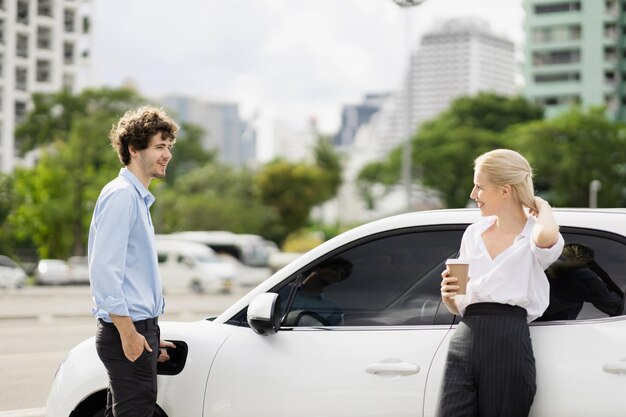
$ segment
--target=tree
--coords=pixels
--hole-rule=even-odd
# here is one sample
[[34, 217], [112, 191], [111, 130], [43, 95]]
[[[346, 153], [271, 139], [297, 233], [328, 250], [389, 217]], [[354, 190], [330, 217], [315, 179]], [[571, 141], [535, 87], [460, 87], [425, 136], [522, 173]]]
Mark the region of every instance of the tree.
[[281, 233], [276, 231], [277, 217], [271, 209], [261, 203], [253, 174], [244, 170], [237, 171], [232, 168], [213, 162], [179, 177], [173, 186], [166, 188], [157, 185], [155, 194], [157, 198], [153, 216], [157, 231], [164, 233], [188, 230], [228, 230], [238, 233], [253, 233], [262, 235], [268, 238], [274, 238]]
[[333, 147], [329, 137], [325, 136], [320, 136], [314, 149], [315, 161], [316, 166], [322, 170], [322, 181], [324, 185], [323, 195], [319, 197], [323, 202], [334, 197], [336, 194], [342, 182], [341, 173], [342, 175], [342, 166], [340, 157]]
[[559, 206], [586, 207], [589, 201], [589, 185], [592, 180], [601, 180], [602, 187], [598, 197], [598, 205], [604, 207], [623, 207], [626, 203], [626, 128], [625, 124], [613, 122], [607, 119], [604, 108], [594, 108], [584, 111], [579, 108], [575, 108], [552, 119], [537, 121], [516, 127], [507, 132], [510, 146], [517, 149], [527, 157], [535, 172], [535, 181], [538, 191], [544, 194], [552, 204]]
[[[506, 139], [502, 133], [507, 127], [540, 118], [542, 114], [542, 109], [520, 97], [510, 97], [489, 93], [482, 93], [475, 96], [461, 97], [453, 101], [449, 108], [433, 119], [424, 123], [417, 134], [412, 138], [412, 178], [418, 178], [422, 185], [439, 192], [448, 207], [464, 207], [469, 199], [473, 174], [473, 160], [482, 153], [488, 150], [506, 146]], [[392, 185], [400, 181], [401, 151], [398, 147], [390, 153], [386, 160], [368, 165], [358, 175], [358, 186], [361, 194], [369, 203], [374, 204], [372, 191], [374, 184]]]
[[100, 190], [105, 183], [115, 176], [120, 167], [120, 163], [105, 138], [115, 116], [99, 114], [74, 120], [66, 142], [59, 140], [43, 149], [41, 158], [33, 170], [21, 169], [16, 170], [16, 185], [17, 203], [7, 222], [18, 232], [17, 238], [30, 237], [36, 245], [40, 256], [45, 257], [66, 258], [72, 254], [79, 255], [85, 254], [87, 231], [94, 205]]
[[180, 131], [175, 145], [173, 148], [173, 157], [168, 164], [166, 182], [173, 185], [179, 177], [205, 165], [205, 164], [215, 160], [215, 153], [204, 149], [201, 143], [201, 139], [204, 133], [201, 127], [188, 123], [184, 122], [180, 124]]
[[7, 255], [13, 255], [15, 244], [13, 233], [9, 228], [6, 220], [12, 211], [15, 204], [15, 187], [14, 176], [0, 173], [0, 223], [2, 226], [0, 229], [0, 253]]
[[[132, 89], [105, 89], [86, 90], [75, 96], [66, 91], [47, 95], [39, 94], [34, 97], [34, 107], [17, 129], [16, 133], [24, 151], [38, 146], [42, 155], [34, 170], [20, 169], [15, 172], [15, 204], [6, 220], [6, 226], [13, 230], [15, 239], [32, 239], [42, 257], [66, 258], [71, 255], [81, 255], [85, 253], [88, 228], [96, 200], [102, 187], [117, 175], [121, 165], [107, 138], [110, 129], [124, 112], [144, 102]], [[178, 152], [175, 164], [171, 166], [174, 178], [211, 159], [211, 154], [202, 150], [199, 145], [200, 129], [192, 125], [183, 124], [174, 152]]]
[[325, 201], [328, 197], [328, 193], [325, 173], [320, 167], [306, 164], [297, 164], [279, 160], [266, 165], [257, 176], [257, 183], [260, 190], [262, 202], [274, 210], [284, 228], [283, 238], [289, 233], [293, 232], [306, 225], [311, 208]]
[[32, 95], [33, 108], [16, 128], [15, 133], [16, 140], [22, 153], [53, 142], [57, 140], [67, 141], [72, 125], [76, 120], [86, 117], [90, 117], [96, 113], [121, 116], [129, 108], [140, 104], [143, 100], [134, 90], [127, 88], [114, 89], [106, 88], [88, 89], [78, 94], [73, 94], [68, 90], [63, 90], [57, 93], [50, 94], [36, 93]]
[[448, 207], [466, 207], [473, 182], [473, 160], [486, 151], [504, 146], [504, 137], [494, 132], [482, 129], [467, 127], [459, 127], [452, 129], [443, 129], [435, 126], [421, 131], [413, 147], [413, 160], [420, 173], [420, 182], [426, 187], [437, 190]]

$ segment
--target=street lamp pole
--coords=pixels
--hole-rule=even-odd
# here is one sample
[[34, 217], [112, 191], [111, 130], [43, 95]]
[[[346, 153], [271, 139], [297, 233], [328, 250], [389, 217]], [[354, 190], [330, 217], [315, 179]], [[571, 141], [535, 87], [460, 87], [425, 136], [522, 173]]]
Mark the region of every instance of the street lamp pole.
[[601, 182], [598, 180], [592, 180], [589, 185], [589, 207], [592, 208], [596, 208], [598, 207], [597, 202], [597, 198], [598, 192], [601, 188]]
[[410, 71], [411, 63], [411, 43], [410, 22], [408, 10], [411, 7], [418, 6], [427, 0], [393, 0], [396, 4], [405, 9], [405, 43], [407, 60], [405, 81], [406, 85], [404, 108], [404, 127], [405, 139], [403, 144], [402, 157], [401, 177], [405, 192], [406, 202], [406, 209], [409, 213], [413, 209], [412, 204], [411, 192], [412, 188], [411, 169], [411, 150], [412, 152], [411, 140], [412, 128], [411, 130], [412, 107], [412, 100], [411, 75]]

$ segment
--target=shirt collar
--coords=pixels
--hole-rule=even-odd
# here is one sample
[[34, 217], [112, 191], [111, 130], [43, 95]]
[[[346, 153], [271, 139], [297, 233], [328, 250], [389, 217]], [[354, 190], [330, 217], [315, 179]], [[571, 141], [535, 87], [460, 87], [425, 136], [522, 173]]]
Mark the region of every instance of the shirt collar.
[[516, 239], [520, 239], [531, 236], [533, 228], [535, 224], [535, 218], [532, 216], [528, 216], [527, 221], [522, 231], [518, 236]]
[[[532, 230], [534, 226], [535, 222], [535, 218], [532, 216], [528, 216], [527, 221], [523, 229], [520, 233], [515, 239], [515, 241], [528, 237], [532, 234]], [[481, 226], [476, 229], [476, 235], [480, 236], [490, 227], [491, 227], [498, 217], [494, 216], [488, 216], [484, 221]]]
[[120, 171], [119, 175], [122, 176], [130, 182], [135, 188], [139, 194], [146, 204], [149, 209], [154, 202], [155, 198], [145, 186], [141, 182], [127, 167], [123, 167]]

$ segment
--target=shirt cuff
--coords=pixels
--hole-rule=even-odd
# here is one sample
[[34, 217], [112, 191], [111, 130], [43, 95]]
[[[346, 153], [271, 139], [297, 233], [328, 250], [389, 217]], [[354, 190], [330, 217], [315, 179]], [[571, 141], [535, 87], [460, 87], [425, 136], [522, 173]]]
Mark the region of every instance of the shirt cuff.
[[96, 306], [97, 309], [105, 311], [110, 314], [113, 314], [119, 316], [130, 316], [127, 304], [124, 300], [120, 300], [113, 297], [109, 296], [100, 303], [99, 302]]

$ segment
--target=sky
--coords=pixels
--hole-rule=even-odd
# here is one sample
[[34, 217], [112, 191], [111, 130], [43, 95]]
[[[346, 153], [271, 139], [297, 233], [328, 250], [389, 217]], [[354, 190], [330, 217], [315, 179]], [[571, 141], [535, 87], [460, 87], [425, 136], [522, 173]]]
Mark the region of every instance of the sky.
[[169, 94], [191, 95], [210, 101], [237, 102], [243, 119], [254, 117], [258, 133], [261, 160], [272, 155], [271, 130], [275, 120], [281, 120], [298, 129], [303, 128], [314, 118], [321, 133], [334, 134], [339, 127], [342, 105], [359, 103], [365, 94], [398, 90], [407, 65], [408, 38], [413, 49], [418, 46], [421, 35], [446, 20], [461, 17], [476, 17], [484, 20], [495, 33], [506, 36], [521, 46], [523, 17], [522, 0], [427, 0], [421, 5], [407, 9], [400, 7], [390, 0], [92, 0], [92, 64], [89, 77], [92, 84], [117, 87], [130, 80], [144, 97], [158, 97]]

